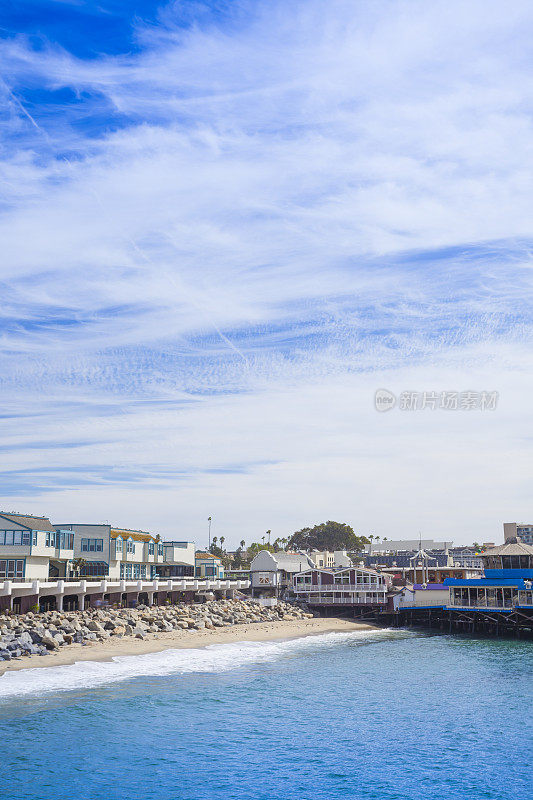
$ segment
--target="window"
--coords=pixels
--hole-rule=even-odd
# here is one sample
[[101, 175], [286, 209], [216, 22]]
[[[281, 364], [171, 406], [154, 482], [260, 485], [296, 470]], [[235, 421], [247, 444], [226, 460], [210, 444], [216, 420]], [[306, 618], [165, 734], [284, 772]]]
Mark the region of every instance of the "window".
[[158, 544], [157, 548], [158, 556], [163, 556], [164, 554], [164, 549], [162, 544]]
[[66, 531], [62, 531], [58, 532], [46, 532], [46, 547], [53, 547], [63, 549], [68, 549], [72, 550], [74, 545], [74, 534]]
[[81, 543], [81, 548], [82, 552], [103, 552], [103, 539], [90, 539], [82, 538]]
[[85, 563], [81, 568], [80, 573], [80, 577], [105, 577], [109, 575], [109, 565], [105, 562], [95, 561]]
[[21, 531], [15, 530], [7, 531], [0, 531], [0, 545], [13, 546], [30, 546], [31, 536], [30, 531]]
[[120, 567], [120, 575], [121, 579], [131, 579], [133, 576], [133, 564], [129, 563], [124, 564], [123, 562]]
[[122, 537], [117, 537], [115, 540], [115, 555], [117, 556], [121, 556], [122, 554], [123, 545], [123, 541]]
[[131, 553], [134, 554], [135, 552], [135, 544], [132, 539], [128, 539], [127, 542], [127, 553]]
[[149, 555], [154, 555], [155, 553], [155, 544], [152, 542], [150, 542], [148, 546], [148, 551]]
[[24, 577], [24, 559], [17, 559], [15, 560], [0, 560], [0, 578], [20, 578]]

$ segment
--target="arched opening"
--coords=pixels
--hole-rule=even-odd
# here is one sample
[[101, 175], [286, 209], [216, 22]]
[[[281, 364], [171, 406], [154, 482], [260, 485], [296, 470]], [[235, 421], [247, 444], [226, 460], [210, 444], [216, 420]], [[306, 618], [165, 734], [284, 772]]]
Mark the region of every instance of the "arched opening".
[[79, 599], [77, 595], [72, 594], [70, 595], [65, 595], [63, 599], [63, 610], [68, 611], [75, 611], [79, 610]]
[[49, 611], [56, 610], [57, 606], [56, 597], [52, 595], [48, 596], [44, 596], [39, 599], [39, 608], [41, 613]]

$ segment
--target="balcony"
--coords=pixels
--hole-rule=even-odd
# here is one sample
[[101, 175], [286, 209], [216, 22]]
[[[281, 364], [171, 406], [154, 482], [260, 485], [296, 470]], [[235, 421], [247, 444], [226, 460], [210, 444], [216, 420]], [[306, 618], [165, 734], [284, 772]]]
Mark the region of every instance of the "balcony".
[[293, 589], [295, 593], [304, 592], [318, 592], [322, 593], [327, 592], [386, 592], [386, 584], [374, 584], [366, 583], [364, 584], [298, 584], [294, 585]]

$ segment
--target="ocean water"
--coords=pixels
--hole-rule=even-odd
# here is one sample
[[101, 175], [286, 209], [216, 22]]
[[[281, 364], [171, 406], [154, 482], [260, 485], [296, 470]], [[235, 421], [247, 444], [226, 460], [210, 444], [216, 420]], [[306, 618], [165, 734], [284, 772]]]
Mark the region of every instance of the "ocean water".
[[5, 800], [316, 800], [419, 800], [426, 798], [453, 800], [517, 800], [532, 793], [533, 696], [532, 685], [533, 643], [382, 631], [325, 634], [292, 641], [219, 645], [200, 650], [180, 650], [91, 664], [23, 671], [0, 677], [0, 797]]

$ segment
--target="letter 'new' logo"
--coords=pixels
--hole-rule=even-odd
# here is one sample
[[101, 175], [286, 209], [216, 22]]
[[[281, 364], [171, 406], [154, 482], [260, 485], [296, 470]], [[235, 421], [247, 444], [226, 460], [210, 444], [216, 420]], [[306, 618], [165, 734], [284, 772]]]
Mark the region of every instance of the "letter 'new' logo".
[[380, 389], [376, 391], [374, 401], [376, 410], [380, 412], [384, 412], [390, 410], [395, 407], [396, 401], [396, 397], [393, 393], [388, 390], [384, 389]]

